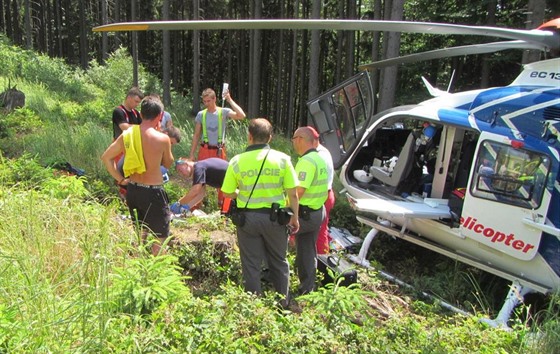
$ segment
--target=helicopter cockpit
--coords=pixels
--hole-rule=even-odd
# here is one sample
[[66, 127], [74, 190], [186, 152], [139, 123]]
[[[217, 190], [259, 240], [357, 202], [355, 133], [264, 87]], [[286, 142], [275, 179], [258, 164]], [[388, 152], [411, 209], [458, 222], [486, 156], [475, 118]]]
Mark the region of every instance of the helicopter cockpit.
[[474, 196], [486, 199], [499, 201], [527, 208], [537, 208], [540, 204], [546, 184], [546, 179], [550, 166], [549, 158], [541, 154], [524, 149], [519, 146], [513, 146], [492, 141], [484, 141], [481, 145], [477, 158], [478, 171], [476, 172], [472, 190]]

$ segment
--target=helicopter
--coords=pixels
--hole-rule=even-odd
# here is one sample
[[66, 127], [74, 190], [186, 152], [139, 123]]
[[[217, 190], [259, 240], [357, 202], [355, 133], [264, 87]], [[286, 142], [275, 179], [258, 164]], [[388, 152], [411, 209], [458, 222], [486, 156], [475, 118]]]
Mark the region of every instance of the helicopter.
[[[505, 326], [514, 308], [532, 291], [546, 294], [559, 290], [560, 284], [560, 58], [526, 64], [520, 75], [508, 86], [454, 93], [438, 90], [422, 78], [433, 98], [417, 104], [392, 108], [373, 115], [374, 101], [368, 71], [363, 71], [306, 103], [324, 144], [330, 151], [351, 206], [359, 212], [358, 221], [370, 227], [358, 254], [348, 256], [355, 263], [368, 267], [367, 252], [375, 236], [383, 232], [511, 281], [510, 291], [496, 319], [487, 321], [493, 325]], [[361, 66], [368, 69], [422, 58], [421, 54]], [[425, 56], [431, 58], [445, 53], [435, 51]]]
[[357, 253], [348, 257], [357, 264], [368, 267], [367, 253], [373, 239], [381, 232], [391, 235], [511, 281], [510, 291], [496, 319], [488, 322], [494, 325], [506, 325], [513, 309], [530, 292], [548, 294], [560, 288], [560, 59], [549, 59], [525, 65], [520, 75], [508, 86], [453, 93], [437, 89], [423, 79], [433, 98], [417, 104], [396, 107], [374, 114], [375, 101], [369, 71], [384, 66], [459, 55], [488, 53], [506, 49], [539, 49], [551, 54], [560, 51], [560, 19], [542, 25], [536, 30], [517, 30], [500, 28], [400, 21], [338, 20], [226, 20], [204, 21], [153, 21], [110, 24], [97, 27], [93, 31], [256, 29], [312, 29], [413, 32], [418, 33], [478, 35], [510, 39], [506, 41], [445, 49], [395, 58], [361, 66], [359, 73], [307, 102], [309, 113], [323, 145], [329, 149], [350, 204], [358, 213], [357, 220], [371, 228]]

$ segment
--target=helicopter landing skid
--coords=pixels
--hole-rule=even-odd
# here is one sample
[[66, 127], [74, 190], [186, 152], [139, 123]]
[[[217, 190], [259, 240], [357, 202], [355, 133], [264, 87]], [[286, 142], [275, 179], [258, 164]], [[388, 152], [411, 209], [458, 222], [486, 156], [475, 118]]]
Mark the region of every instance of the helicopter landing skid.
[[522, 286], [519, 282], [513, 281], [510, 288], [503, 305], [500, 311], [495, 319], [481, 319], [480, 321], [487, 324], [492, 327], [509, 328], [507, 324], [512, 312], [517, 306], [523, 302], [524, 296], [528, 294], [536, 291], [526, 286]]
[[[492, 327], [498, 327], [508, 329], [507, 323], [514, 309], [524, 301], [524, 295], [538, 291], [528, 286], [521, 285], [518, 281], [514, 280], [511, 285], [508, 294], [500, 311], [495, 319], [481, 319], [479, 321], [487, 324]], [[391, 226], [391, 222], [387, 220], [378, 220], [366, 236], [358, 255], [346, 255], [349, 260], [367, 269], [374, 269], [367, 258], [367, 252], [371, 243], [377, 234], [381, 231], [388, 231], [387, 228]], [[441, 306], [454, 312], [464, 315], [470, 315], [469, 313], [439, 299], [435, 299], [432, 295], [422, 291], [421, 294], [425, 297], [439, 302]], [[413, 289], [412, 285], [408, 284], [388, 273], [382, 271], [378, 271], [379, 275], [388, 280], [395, 283], [400, 286]], [[399, 233], [403, 234], [404, 228]], [[357, 217], [361, 221], [365, 219]], [[373, 226], [370, 221], [369, 225]], [[395, 237], [394, 233], [392, 236]]]

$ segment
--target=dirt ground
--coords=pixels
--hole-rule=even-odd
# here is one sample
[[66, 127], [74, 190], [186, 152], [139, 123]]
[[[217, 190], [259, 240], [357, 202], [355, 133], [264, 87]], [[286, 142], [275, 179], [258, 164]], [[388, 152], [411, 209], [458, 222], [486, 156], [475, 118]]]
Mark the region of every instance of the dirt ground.
[[190, 216], [183, 218], [177, 218], [172, 221], [171, 228], [172, 234], [177, 242], [182, 243], [195, 243], [201, 241], [204, 237], [208, 236], [213, 243], [226, 243], [234, 245], [236, 241], [236, 237], [235, 233], [220, 225], [228, 221], [218, 215], [210, 214], [212, 215], [194, 216]]

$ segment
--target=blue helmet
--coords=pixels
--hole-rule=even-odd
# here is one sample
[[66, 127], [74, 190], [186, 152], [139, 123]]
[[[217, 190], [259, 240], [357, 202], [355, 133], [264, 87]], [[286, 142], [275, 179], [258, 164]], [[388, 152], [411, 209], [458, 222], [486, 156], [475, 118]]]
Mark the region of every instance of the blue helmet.
[[436, 132], [436, 128], [431, 125], [429, 125], [424, 128], [423, 133], [426, 137], [430, 139], [433, 138]]

